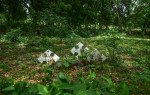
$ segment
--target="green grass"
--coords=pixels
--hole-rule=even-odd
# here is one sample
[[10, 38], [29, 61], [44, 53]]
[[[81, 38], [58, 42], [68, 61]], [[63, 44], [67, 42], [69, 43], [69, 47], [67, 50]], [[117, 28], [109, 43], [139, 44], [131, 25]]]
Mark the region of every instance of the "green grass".
[[[116, 50], [115, 53], [116, 58], [112, 59], [110, 55], [111, 53], [108, 49], [113, 45], [109, 44], [110, 40], [110, 36], [95, 36], [97, 37], [85, 38], [76, 38], [72, 39], [66, 38], [60, 39], [60, 38], [38, 37], [29, 38], [28, 42], [23, 44], [10, 42], [0, 41], [0, 71], [3, 72], [0, 76], [4, 78], [12, 76], [13, 81], [27, 81], [31, 83], [40, 83], [45, 85], [47, 82], [49, 78], [48, 76], [50, 76], [50, 81], [55, 80], [57, 73], [62, 72], [71, 77], [73, 81], [75, 81], [82, 77], [87, 78], [91, 78], [93, 77], [90, 77], [95, 75], [98, 79], [101, 79], [101, 76], [108, 77], [112, 80], [113, 84], [126, 83], [130, 88], [131, 93], [134, 94], [146, 94], [150, 92], [150, 75], [149, 77], [150, 71], [150, 39], [146, 38], [142, 38], [122, 36], [118, 36], [117, 45], [117, 47], [113, 49]], [[98, 64], [94, 64], [94, 66], [89, 69], [85, 72], [82, 67], [78, 66], [78, 70], [74, 70], [73, 66], [66, 67], [62, 67], [58, 70], [53, 69], [42, 69], [42, 63], [40, 66], [40, 64], [37, 60], [38, 57], [44, 52], [48, 49], [49, 49], [54, 52], [61, 57], [60, 61], [64, 60], [66, 56], [72, 56], [69, 50], [79, 42], [81, 42], [84, 44], [85, 48], [86, 46], [93, 50], [96, 48], [102, 53], [105, 53], [108, 58], [105, 62], [101, 62]], [[90, 69], [95, 73], [89, 73], [89, 72]], [[120, 50], [121, 48], [121, 52], [116, 52]], [[107, 47], [106, 46], [107, 43]]]

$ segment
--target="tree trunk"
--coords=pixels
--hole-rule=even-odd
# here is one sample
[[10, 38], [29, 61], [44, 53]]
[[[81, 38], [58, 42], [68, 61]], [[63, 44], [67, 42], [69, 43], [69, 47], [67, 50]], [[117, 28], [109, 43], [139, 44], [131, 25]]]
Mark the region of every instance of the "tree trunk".
[[129, 31], [128, 29], [129, 35], [132, 35], [131, 27], [129, 25]]
[[106, 26], [105, 24], [106, 28], [106, 30], [109, 29], [108, 24], [108, 22], [106, 22]]
[[37, 25], [37, 16], [35, 14], [33, 17], [33, 24], [36, 25]]
[[88, 29], [88, 23], [85, 23], [85, 28]]
[[146, 24], [143, 24], [142, 32], [143, 36], [144, 36], [146, 32], [147, 26], [148, 23], [144, 23]]
[[[122, 32], [123, 32], [122, 25], [122, 24], [118, 10], [117, 6], [115, 9], [114, 6], [112, 6], [113, 9], [117, 15], [119, 23], [119, 26]], [[112, 0], [112, 3], [114, 3], [114, 0]]]
[[115, 9], [118, 19], [120, 28], [121, 29], [121, 33], [122, 31], [123, 33], [122, 24], [118, 10], [119, 9]]

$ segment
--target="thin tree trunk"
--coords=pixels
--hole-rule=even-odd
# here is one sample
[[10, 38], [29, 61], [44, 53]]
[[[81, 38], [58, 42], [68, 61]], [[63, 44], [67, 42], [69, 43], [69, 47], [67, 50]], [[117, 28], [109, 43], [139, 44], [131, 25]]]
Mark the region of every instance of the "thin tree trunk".
[[146, 22], [143, 26], [142, 31], [143, 36], [144, 36], [146, 32], [148, 22], [147, 24]]
[[106, 28], [106, 30], [109, 29], [108, 24], [108, 22], [106, 22], [106, 26], [105, 24]]
[[33, 24], [36, 25], [37, 25], [37, 16], [35, 16], [37, 15], [33, 16]]
[[131, 27], [129, 25], [129, 31], [128, 29], [129, 35], [132, 35]]
[[115, 9], [118, 19], [121, 31], [123, 32], [122, 25], [122, 23], [120, 17], [118, 10], [119, 9]]
[[[118, 8], [114, 8], [112, 5], [112, 7], [117, 15], [119, 23], [120, 28], [123, 33], [122, 24], [118, 10]], [[114, 0], [112, 0], [112, 3], [114, 3]]]

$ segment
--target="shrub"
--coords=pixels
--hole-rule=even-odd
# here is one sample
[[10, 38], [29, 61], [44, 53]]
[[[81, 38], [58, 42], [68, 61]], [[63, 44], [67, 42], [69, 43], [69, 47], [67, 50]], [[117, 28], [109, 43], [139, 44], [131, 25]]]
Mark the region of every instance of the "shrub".
[[51, 42], [47, 40], [49, 39], [43, 37], [38, 39], [37, 38], [36, 45], [37, 45], [41, 47], [48, 48], [52, 47], [53, 46], [55, 45]]
[[12, 29], [11, 31], [6, 33], [6, 35], [4, 35], [5, 40], [7, 40], [13, 42], [18, 42], [19, 41], [18, 37], [19, 39], [20, 33], [18, 33], [22, 31], [19, 29]]
[[120, 41], [120, 39], [118, 35], [117, 36], [113, 30], [111, 34], [107, 34], [109, 35], [109, 38], [105, 39], [103, 44], [105, 45], [109, 53], [111, 61], [114, 62], [115, 62], [121, 57], [117, 56], [117, 54], [122, 53], [122, 48], [119, 47]]
[[[111, 80], [110, 78], [102, 77], [105, 81], [106, 79], [106, 83], [99, 79], [86, 79], [82, 78], [75, 82], [72, 82], [70, 77], [66, 76], [62, 73], [59, 73], [56, 77], [57, 81], [55, 82], [50, 83], [52, 84], [47, 84], [46, 86], [39, 84], [28, 84], [25, 82], [16, 82], [13, 87], [13, 83], [4, 82], [6, 81], [0, 79], [0, 93], [1, 91], [3, 95], [13, 95], [11, 94], [20, 95], [39, 95], [37, 94], [44, 95], [112, 95], [110, 94], [119, 95], [129, 95], [129, 91], [128, 86], [124, 83], [119, 84], [121, 85], [113, 85]], [[4, 85], [7, 83], [7, 84], [5, 87]]]
[[0, 39], [7, 41], [21, 43], [27, 43], [28, 42], [28, 38], [27, 37], [23, 37], [23, 35], [22, 37], [23, 31], [20, 30], [20, 28], [16, 29], [13, 29], [9, 31], [11, 32], [7, 32], [6, 35], [2, 35], [1, 34]]
[[68, 30], [69, 26], [68, 28], [67, 20], [63, 17], [59, 16], [55, 14], [52, 13], [54, 12], [47, 10], [44, 11], [39, 13], [39, 22], [42, 22], [40, 26], [41, 26], [39, 29], [41, 35], [53, 37], [66, 37], [66, 35], [67, 35], [69, 31]]

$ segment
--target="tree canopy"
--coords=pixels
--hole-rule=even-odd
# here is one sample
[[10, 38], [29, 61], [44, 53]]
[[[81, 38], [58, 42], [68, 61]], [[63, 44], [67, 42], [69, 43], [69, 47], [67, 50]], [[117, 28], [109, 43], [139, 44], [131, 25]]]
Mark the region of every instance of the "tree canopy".
[[[110, 25], [111, 26], [117, 27], [123, 32], [127, 31], [132, 34], [131, 29], [135, 28], [139, 28], [141, 29], [143, 34], [145, 34], [148, 27], [149, 29], [150, 25], [150, 11], [149, 13], [150, 7], [150, 1], [148, 0], [97, 0], [68, 0], [19, 0], [1, 0], [0, 3], [0, 15], [3, 20], [4, 23], [10, 25], [10, 23], [15, 23], [13, 22], [21, 23], [30, 22], [34, 25], [41, 25], [41, 20], [40, 22], [39, 18], [43, 17], [43, 12], [48, 11], [49, 14], [45, 15], [48, 19], [48, 15], [50, 15], [50, 14], [65, 18], [66, 22], [68, 23], [69, 27], [80, 28], [88, 28], [92, 25], [99, 26], [98, 28], [102, 28], [105, 27], [105, 29], [109, 29]], [[47, 24], [46, 22], [43, 23]]]

